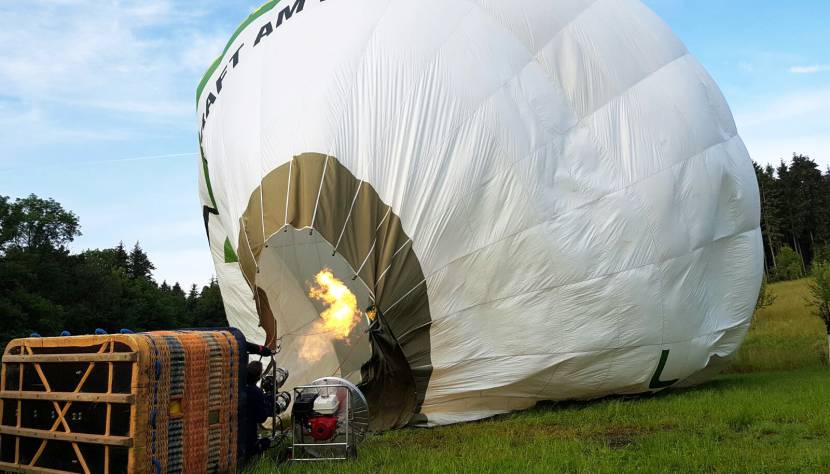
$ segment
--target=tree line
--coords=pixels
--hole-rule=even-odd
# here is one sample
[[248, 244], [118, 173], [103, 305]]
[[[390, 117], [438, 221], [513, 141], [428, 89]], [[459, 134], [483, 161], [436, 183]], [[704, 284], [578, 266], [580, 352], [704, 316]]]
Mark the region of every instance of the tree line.
[[797, 279], [809, 275], [815, 263], [830, 262], [830, 169], [822, 171], [817, 163], [807, 156], [794, 154], [789, 163], [782, 160], [778, 167], [754, 165], [761, 197], [761, 224], [765, 253], [765, 265], [767, 276], [770, 281]]
[[111, 333], [125, 328], [136, 331], [172, 329], [194, 327], [225, 327], [227, 323], [218, 283], [215, 279], [200, 289], [194, 284], [186, 292], [179, 283], [156, 282], [153, 277], [154, 265], [138, 243], [128, 250], [122, 242], [112, 248], [89, 250], [74, 254], [68, 250], [68, 245], [81, 234], [78, 217], [53, 200], [32, 195], [13, 200], [0, 195], [0, 344], [4, 345], [11, 339], [36, 333], [46, 336], [55, 336], [66, 330], [73, 334], [90, 334], [99, 328]]
[[[0, 195], [0, 344], [4, 345], [11, 339], [36, 333], [46, 336], [57, 335], [66, 330], [73, 334], [88, 334], [99, 328], [111, 333], [126, 328], [137, 331], [200, 327], [224, 327], [227, 323], [218, 283], [214, 279], [200, 290], [193, 284], [186, 292], [178, 282], [158, 284], [153, 277], [154, 265], [137, 242], [129, 251], [121, 242], [113, 248], [88, 250], [74, 255], [67, 247], [81, 233], [78, 217], [55, 201], [31, 195], [13, 200]], [[822, 171], [816, 162], [806, 156], [795, 154], [789, 163], [782, 161], [778, 167], [754, 165], [761, 196], [761, 222], [767, 279], [771, 281], [796, 279], [813, 274], [817, 283], [814, 294], [830, 329], [830, 170]]]

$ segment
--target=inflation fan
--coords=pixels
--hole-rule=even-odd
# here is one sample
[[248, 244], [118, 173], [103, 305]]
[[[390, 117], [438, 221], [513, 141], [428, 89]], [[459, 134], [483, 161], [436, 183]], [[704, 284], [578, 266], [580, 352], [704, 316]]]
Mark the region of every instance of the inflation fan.
[[326, 377], [318, 379], [309, 385], [294, 387], [294, 403], [292, 413], [293, 433], [292, 458], [295, 461], [342, 460], [355, 458], [357, 454], [357, 446], [364, 439], [369, 427], [369, 412], [367, 400], [357, 386], [346, 380], [335, 377]]

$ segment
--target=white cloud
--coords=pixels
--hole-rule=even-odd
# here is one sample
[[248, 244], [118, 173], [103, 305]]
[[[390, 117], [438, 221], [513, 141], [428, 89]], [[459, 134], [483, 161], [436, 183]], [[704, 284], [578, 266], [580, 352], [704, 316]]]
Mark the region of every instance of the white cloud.
[[26, 101], [11, 101], [6, 103], [0, 102], [0, 147], [4, 152], [0, 157], [0, 165], [11, 166], [19, 150], [28, 146], [35, 140], [38, 145], [101, 142], [110, 143], [130, 138], [132, 134], [130, 130], [94, 127], [87, 126], [81, 123], [66, 122], [57, 124], [50, 116], [48, 107], [36, 102]]
[[187, 120], [195, 113], [192, 101], [166, 101], [148, 100], [144, 101], [138, 100], [86, 100], [88, 101], [67, 102], [67, 105], [78, 105], [93, 108], [97, 108], [117, 112], [121, 112], [138, 114], [159, 117], [173, 116]]
[[830, 164], [830, 119], [830, 89], [817, 89], [789, 93], [763, 101], [758, 100], [748, 105], [735, 109], [735, 117], [738, 128], [753, 158], [760, 163], [769, 163], [775, 165], [782, 159], [788, 159], [794, 152], [808, 155], [824, 168]]
[[195, 154], [184, 153], [196, 148], [195, 88], [202, 75], [221, 50], [250, 5], [262, 3], [256, 0], [51, 0], [0, 1], [0, 44], [4, 45], [0, 67], [0, 184], [5, 194], [24, 195], [31, 192], [54, 198], [80, 215], [84, 235], [75, 241], [72, 250], [110, 247], [123, 240], [129, 245], [139, 240], [157, 267], [155, 279], [205, 285], [214, 271], [197, 197]]
[[830, 118], [830, 89], [817, 89], [813, 90], [795, 92], [766, 101], [760, 101], [745, 109], [736, 112], [736, 121], [742, 126], [752, 126], [774, 121], [779, 121], [787, 119], [802, 118], [819, 114]]
[[794, 66], [789, 68], [789, 72], [793, 74], [813, 74], [830, 71], [830, 65], [815, 64], [817, 65], [798, 66]]
[[[167, 131], [173, 128], [185, 131], [195, 126], [194, 90], [200, 76], [221, 49], [219, 38], [229, 34], [203, 20], [213, 2], [196, 7], [181, 0], [34, 0], [29, 2], [10, 2], [0, 5], [0, 44], [5, 45], [0, 63], [0, 88], [4, 97], [14, 99], [14, 107], [0, 105], [0, 123], [20, 123], [13, 133], [7, 128], [0, 136], [7, 146], [19, 148], [29, 143], [43, 144], [43, 140], [54, 141], [53, 136], [76, 136], [78, 129], [85, 128], [96, 132], [81, 138], [145, 135], [153, 129]], [[206, 28], [217, 31], [216, 35], [204, 34]], [[67, 113], [79, 120], [66, 120]]]
[[755, 66], [752, 62], [744, 60], [738, 62], [738, 66], [740, 70], [747, 73], [751, 73], [755, 72]]

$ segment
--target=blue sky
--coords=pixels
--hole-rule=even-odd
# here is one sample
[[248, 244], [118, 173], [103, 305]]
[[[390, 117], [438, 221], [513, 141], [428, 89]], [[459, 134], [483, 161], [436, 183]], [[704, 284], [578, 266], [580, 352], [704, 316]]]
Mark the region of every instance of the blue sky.
[[[154, 275], [159, 280], [205, 283], [213, 273], [197, 195], [195, 87], [203, 72], [236, 27], [261, 1], [225, 0], [42, 0], [12, 1], [0, 1], [0, 44], [4, 53], [0, 65], [0, 194], [16, 197], [33, 193], [57, 200], [80, 216], [83, 233], [72, 249], [110, 247], [122, 240], [129, 244], [140, 241], [158, 267]], [[825, 0], [778, 1], [769, 0], [645, 0], [667, 22], [716, 79], [730, 103], [740, 131], [755, 161], [774, 163], [796, 151], [810, 155], [825, 166], [830, 164], [830, 4]]]

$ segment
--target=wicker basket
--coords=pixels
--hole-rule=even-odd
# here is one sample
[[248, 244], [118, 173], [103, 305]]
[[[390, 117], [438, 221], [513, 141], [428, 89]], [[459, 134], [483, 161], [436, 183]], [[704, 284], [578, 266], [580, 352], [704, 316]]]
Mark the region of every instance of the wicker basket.
[[20, 339], [11, 342], [6, 348], [2, 361], [2, 390], [0, 396], [0, 470], [16, 472], [69, 473], [171, 473], [234, 472], [239, 458], [239, 425], [244, 392], [239, 377], [246, 361], [244, 338], [236, 330], [217, 330]]

